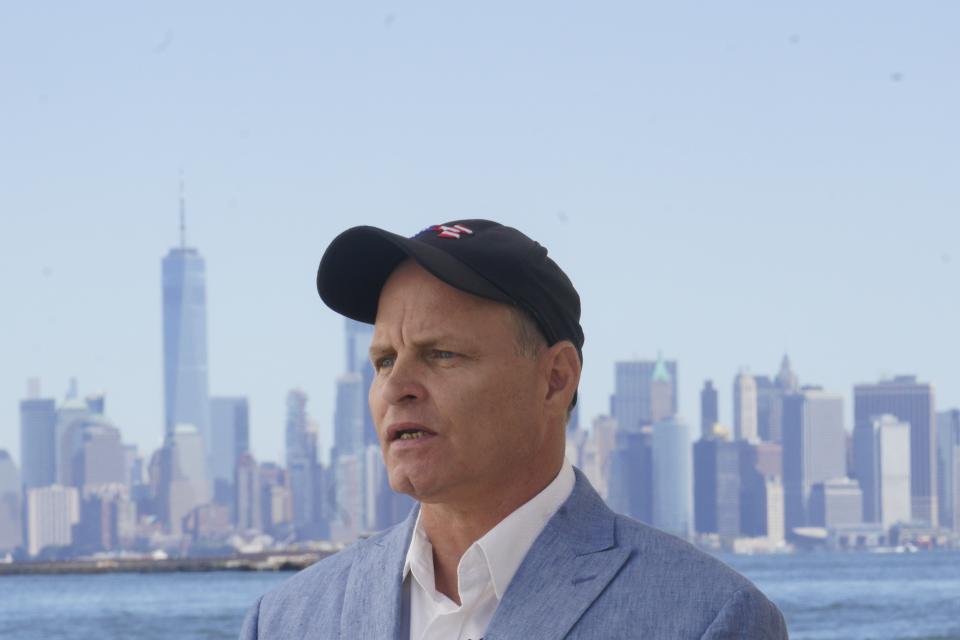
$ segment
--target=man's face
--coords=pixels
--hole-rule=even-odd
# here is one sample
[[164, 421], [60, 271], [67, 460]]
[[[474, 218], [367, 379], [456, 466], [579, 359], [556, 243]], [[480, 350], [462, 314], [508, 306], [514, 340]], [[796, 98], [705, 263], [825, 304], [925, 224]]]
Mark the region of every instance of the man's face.
[[517, 354], [515, 321], [509, 307], [462, 292], [438, 280], [410, 259], [394, 270], [381, 292], [371, 349], [375, 375], [368, 397], [392, 488], [426, 502], [467, 502], [480, 495], [493, 495], [534, 464], [552, 464], [544, 450], [548, 434], [542, 414], [547, 385], [537, 358]]

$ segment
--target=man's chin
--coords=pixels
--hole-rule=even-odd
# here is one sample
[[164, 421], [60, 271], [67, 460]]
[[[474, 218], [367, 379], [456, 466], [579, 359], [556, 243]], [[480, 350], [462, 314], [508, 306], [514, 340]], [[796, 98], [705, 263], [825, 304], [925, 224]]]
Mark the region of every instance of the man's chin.
[[391, 489], [395, 492], [408, 495], [420, 502], [430, 502], [432, 497], [437, 493], [435, 479], [425, 474], [412, 472], [402, 469], [394, 469], [388, 471], [388, 478]]

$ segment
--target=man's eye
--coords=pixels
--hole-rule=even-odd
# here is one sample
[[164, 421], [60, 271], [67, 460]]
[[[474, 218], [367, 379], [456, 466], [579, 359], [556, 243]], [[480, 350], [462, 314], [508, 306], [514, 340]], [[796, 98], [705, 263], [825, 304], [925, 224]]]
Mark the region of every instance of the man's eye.
[[456, 355], [454, 352], [442, 350], [433, 350], [433, 357], [437, 359], [453, 359]]
[[387, 356], [379, 358], [375, 361], [375, 369], [379, 370], [383, 368], [392, 366], [394, 362], [395, 358], [392, 356]]

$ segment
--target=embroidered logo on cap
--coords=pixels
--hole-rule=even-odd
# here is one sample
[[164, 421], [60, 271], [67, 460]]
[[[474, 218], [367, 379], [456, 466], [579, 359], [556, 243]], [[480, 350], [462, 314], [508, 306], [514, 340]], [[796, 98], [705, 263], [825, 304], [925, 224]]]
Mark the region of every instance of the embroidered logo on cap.
[[443, 225], [434, 225], [428, 228], [423, 232], [432, 231], [436, 232], [438, 237], [445, 238], [460, 239], [464, 234], [468, 235], [472, 235], [474, 232], [466, 226], [460, 224], [456, 224], [451, 226]]

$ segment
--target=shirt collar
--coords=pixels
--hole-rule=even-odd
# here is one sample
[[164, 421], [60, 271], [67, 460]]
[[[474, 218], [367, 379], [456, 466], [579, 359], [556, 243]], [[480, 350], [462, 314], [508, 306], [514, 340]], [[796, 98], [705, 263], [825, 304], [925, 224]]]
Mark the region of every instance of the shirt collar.
[[[514, 511], [474, 543], [481, 550], [490, 572], [496, 597], [500, 600], [527, 553], [550, 519], [571, 494], [575, 483], [575, 476], [570, 462], [565, 458], [561, 470], [552, 482], [533, 498]], [[403, 572], [403, 579], [412, 571], [423, 589], [430, 591], [435, 590], [432, 548], [418, 514], [411, 542], [407, 552]]]

